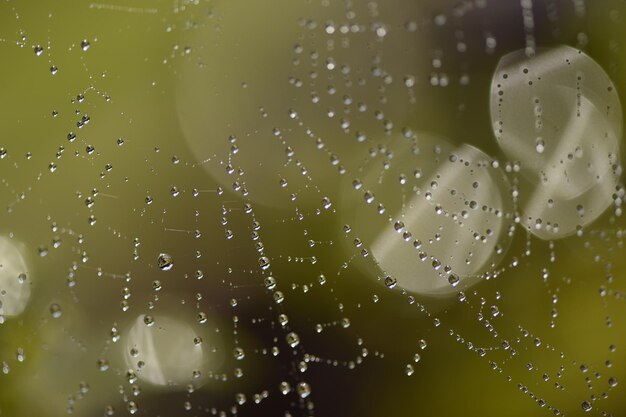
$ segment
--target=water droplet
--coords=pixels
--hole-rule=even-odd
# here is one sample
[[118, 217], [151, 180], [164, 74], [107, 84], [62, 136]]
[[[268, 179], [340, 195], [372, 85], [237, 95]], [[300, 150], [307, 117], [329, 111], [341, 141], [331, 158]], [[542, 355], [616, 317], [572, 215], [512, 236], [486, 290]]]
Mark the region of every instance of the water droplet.
[[535, 146], [536, 152], [540, 154], [544, 152], [545, 148], [545, 144], [543, 140], [544, 139], [538, 138], [536, 142], [536, 148]]
[[157, 259], [157, 265], [159, 269], [166, 271], [171, 270], [173, 266], [173, 260], [172, 256], [166, 253], [160, 253]]
[[109, 364], [107, 360], [102, 358], [100, 359], [98, 359], [97, 364], [98, 369], [103, 372], [109, 369]]
[[279, 391], [284, 395], [286, 395], [291, 391], [291, 387], [289, 383], [285, 381], [282, 381], [279, 386]]
[[260, 266], [262, 270], [267, 270], [270, 266], [270, 261], [268, 257], [264, 256], [258, 258], [259, 266]]
[[309, 384], [305, 382], [299, 382], [297, 386], [296, 390], [298, 394], [301, 398], [305, 398], [309, 396], [311, 393], [311, 388]]
[[245, 358], [245, 354], [244, 350], [240, 347], [236, 347], [233, 352], [234, 358], [237, 360], [242, 360]]
[[274, 277], [270, 276], [269, 276], [264, 279], [264, 281], [265, 287], [270, 290], [273, 290], [276, 286], [276, 282]]
[[387, 287], [391, 289], [395, 287], [397, 285], [397, 281], [394, 277], [390, 276], [386, 276], [384, 282]]
[[50, 305], [49, 310], [52, 317], [52, 318], [57, 319], [61, 317], [62, 315], [62, 310], [60, 305], [56, 303], [54, 303]]
[[207, 321], [207, 317], [206, 313], [202, 312], [199, 312], [197, 316], [197, 320], [199, 324], [205, 324]]
[[286, 339], [287, 343], [293, 348], [294, 348], [299, 345], [300, 341], [300, 339], [298, 335], [294, 332], [291, 332], [287, 334]]
[[129, 401], [128, 405], [127, 406], [127, 410], [128, 410], [130, 414], [136, 414], [138, 410], [138, 408], [137, 404], [133, 401]]

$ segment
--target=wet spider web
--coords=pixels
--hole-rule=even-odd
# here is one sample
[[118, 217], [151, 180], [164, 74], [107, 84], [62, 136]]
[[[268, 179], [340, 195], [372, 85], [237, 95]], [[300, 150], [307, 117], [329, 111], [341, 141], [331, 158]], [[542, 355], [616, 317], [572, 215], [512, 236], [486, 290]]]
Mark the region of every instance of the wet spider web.
[[0, 414], [11, 415], [332, 415], [429, 414], [532, 415], [621, 414], [624, 284], [621, 166], [619, 156], [623, 115], [619, 100], [624, 2], [542, 1], [387, 2], [322, 0], [255, 4], [248, 2], [197, 1], [31, 5], [7, 0], [0, 7], [0, 51], [4, 63], [0, 155], [3, 213], [1, 241]]

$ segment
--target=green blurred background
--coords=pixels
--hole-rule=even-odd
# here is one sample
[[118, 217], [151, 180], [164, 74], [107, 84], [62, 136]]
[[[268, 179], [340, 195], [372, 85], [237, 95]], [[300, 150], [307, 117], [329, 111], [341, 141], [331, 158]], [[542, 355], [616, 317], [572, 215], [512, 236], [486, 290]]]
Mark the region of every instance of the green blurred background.
[[[24, 311], [0, 324], [0, 416], [106, 415], [191, 415], [444, 416], [625, 415], [621, 383], [624, 379], [626, 324], [622, 220], [611, 207], [580, 236], [543, 242], [518, 227], [501, 265], [520, 264], [465, 291], [466, 300], [426, 297], [382, 286], [383, 273], [372, 263], [356, 266], [361, 256], [343, 226], [355, 217], [343, 202], [362, 198], [352, 192], [353, 173], [382, 168], [385, 149], [408, 128], [447, 137], [455, 146], [466, 142], [505, 162], [494, 140], [489, 115], [490, 80], [501, 55], [525, 47], [530, 34], [538, 46], [568, 45], [582, 49], [604, 69], [624, 97], [624, 1], [401, 0], [135, 1], [114, 4], [65, 1], [50, 2], [5, 1], [0, 6], [0, 146], [7, 152], [0, 161], [1, 234], [23, 257], [31, 293]], [[203, 376], [163, 387], [130, 378], [124, 357], [133, 322], [144, 314], [173, 317], [203, 339]], [[171, 271], [158, 270], [158, 254], [169, 253], [175, 261]], [[524, 28], [523, 8], [532, 5], [533, 29]], [[6, 250], [1, 261], [6, 270], [16, 262], [14, 253]], [[165, 346], [162, 356], [171, 353], [184, 370], [186, 351], [170, 353]], [[297, 332], [301, 344], [290, 347], [288, 333]], [[303, 398], [296, 386], [307, 383], [312, 393]], [[267, 256], [271, 268], [262, 269], [259, 257]], [[269, 275], [276, 279], [278, 288], [266, 288]], [[60, 318], [52, 315], [52, 304], [62, 308]], [[363, 144], [354, 139], [359, 131], [368, 137]], [[327, 210], [320, 203], [326, 196], [333, 203]], [[237, 361], [236, 348], [245, 350], [245, 358]], [[292, 388], [283, 396], [280, 382]], [[585, 414], [583, 400], [594, 406]], [[490, 318], [493, 304], [501, 313]]]

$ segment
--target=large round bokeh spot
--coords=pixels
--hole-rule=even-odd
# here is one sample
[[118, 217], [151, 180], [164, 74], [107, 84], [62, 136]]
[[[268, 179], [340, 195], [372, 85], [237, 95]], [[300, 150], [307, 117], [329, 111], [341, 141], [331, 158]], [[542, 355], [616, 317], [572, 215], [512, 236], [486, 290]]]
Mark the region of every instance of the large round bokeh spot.
[[409, 138], [401, 137], [396, 139], [364, 168], [362, 177], [351, 184], [344, 201], [349, 218], [345, 218], [354, 237], [353, 245], [368, 248], [360, 253], [366, 259], [372, 258], [379, 268], [368, 268], [367, 261], [358, 261], [368, 275], [374, 273], [390, 287], [397, 285], [410, 292], [431, 296], [441, 296], [453, 294], [481, 280], [498, 274], [497, 266], [509, 245], [514, 228], [512, 199], [509, 185], [498, 163], [477, 148], [463, 144], [457, 147], [444, 139], [429, 134], [419, 133]]
[[589, 56], [571, 47], [562, 46], [552, 49], [540, 49], [534, 57], [528, 58], [522, 50], [508, 54], [501, 59], [493, 76], [490, 107], [492, 123], [497, 142], [520, 174], [518, 188], [522, 224], [535, 235], [543, 239], [560, 238], [574, 233], [595, 220], [610, 206], [621, 174], [619, 151], [622, 132], [622, 110], [614, 85], [602, 68]]

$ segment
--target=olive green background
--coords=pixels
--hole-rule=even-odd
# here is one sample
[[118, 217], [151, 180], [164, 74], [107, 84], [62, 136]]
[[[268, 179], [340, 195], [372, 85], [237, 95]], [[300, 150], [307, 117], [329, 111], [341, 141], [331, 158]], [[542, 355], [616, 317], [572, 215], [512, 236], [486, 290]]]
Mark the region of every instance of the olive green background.
[[[33, 289], [26, 312], [0, 325], [0, 360], [10, 364], [10, 373], [0, 375], [0, 416], [64, 415], [72, 395], [74, 415], [102, 415], [109, 404], [121, 415], [128, 413], [120, 388], [139, 404], [140, 415], [205, 415], [222, 410], [230, 414], [237, 393], [245, 393], [249, 401], [238, 409], [239, 415], [306, 415], [307, 402], [278, 392], [280, 381], [308, 381], [315, 416], [342, 416], [537, 416], [555, 414], [535, 401], [541, 399], [568, 416], [583, 414], [581, 402], [597, 395], [592, 413], [626, 414], [622, 391], [625, 372], [626, 309], [623, 298], [625, 267], [621, 234], [625, 222], [608, 211], [583, 234], [556, 241], [552, 247], [518, 229], [503, 264], [518, 258], [521, 265], [466, 291], [468, 301], [419, 298], [412, 305], [400, 290], [385, 288], [373, 263], [369, 275], [348, 264], [357, 253], [342, 229], [352, 214], [340, 208], [352, 178], [342, 177], [304, 132], [307, 126], [335, 150], [352, 173], [368, 158], [368, 146], [360, 145], [327, 117], [325, 108], [311, 104], [310, 90], [317, 89], [330, 108], [342, 109], [342, 93], [359, 96], [368, 104], [368, 114], [353, 119], [375, 144], [386, 140], [383, 123], [371, 115], [379, 108], [399, 135], [403, 126], [444, 136], [454, 143], [470, 143], [501, 159], [491, 131], [488, 106], [491, 77], [500, 56], [525, 45], [519, 1], [407, 1], [372, 2], [360, 1], [158, 1], [130, 1], [125, 6], [72, 1], [42, 2], [11, 1], [0, 4], [0, 144], [8, 153], [0, 162], [0, 233], [23, 245]], [[143, 393], [132, 398], [120, 346], [135, 316], [147, 313], [152, 300], [155, 314], [168, 314], [190, 323], [220, 354], [215, 377], [191, 395], [183, 388], [156, 388], [140, 384]], [[622, 98], [626, 81], [624, 43], [626, 3], [618, 1], [587, 1], [585, 16], [577, 16], [570, 1], [534, 1], [536, 44], [546, 46], [565, 44], [583, 48], [611, 77]], [[323, 35], [324, 21], [347, 22], [346, 11], [353, 10], [368, 34], [350, 36], [350, 46], [335, 45], [333, 57], [369, 83], [347, 88], [338, 74], [331, 81], [323, 68], [328, 46]], [[259, 232], [286, 301], [277, 305], [267, 289], [252, 236], [254, 219], [261, 224]], [[224, 162], [235, 134], [250, 193], [248, 198], [233, 190]], [[295, 166], [283, 167], [285, 149], [271, 131], [280, 126], [312, 174], [309, 182]], [[288, 347], [276, 318], [280, 313], [289, 315], [289, 326], [303, 341], [297, 350]], [[477, 316], [496, 303], [502, 315], [492, 320], [499, 337], [491, 335]], [[171, 272], [158, 271], [155, 260], [160, 252], [171, 253], [176, 263]], [[371, 76], [373, 55], [393, 77], [391, 84]], [[429, 85], [432, 72], [446, 73], [451, 82], [446, 88]], [[236, 338], [247, 354], [241, 364], [231, 357]], [[389, 32], [379, 44], [370, 28], [381, 22]], [[63, 307], [63, 316], [52, 320], [48, 307], [55, 301]], [[417, 77], [412, 96], [401, 79], [407, 73]], [[304, 128], [289, 121], [288, 109], [297, 108]], [[121, 310], [123, 288], [132, 292], [127, 312]], [[455, 52], [460, 31], [469, 49], [463, 54]], [[306, 354], [315, 355], [306, 372], [297, 369]], [[505, 338], [518, 351], [513, 358], [501, 348]], [[468, 348], [468, 343], [489, 348], [484, 358]], [[200, 326], [195, 319], [199, 310], [208, 313], [210, 322]], [[111, 326], [122, 330], [120, 343], [110, 341]], [[164, 284], [155, 303], [152, 283], [157, 278]], [[253, 395], [267, 389], [270, 397], [254, 405]], [[493, 52], [485, 50], [488, 33], [498, 41]], [[324, 96], [327, 83], [339, 86], [335, 97]], [[324, 212], [319, 201], [329, 195], [333, 209]], [[96, 369], [100, 357], [111, 363], [106, 373]], [[304, 80], [300, 90], [289, 84], [290, 75]], [[285, 193], [278, 185], [282, 176], [291, 183]], [[27, 353], [23, 363], [15, 360], [18, 347]], [[311, 48], [321, 54], [316, 68], [310, 55]], [[76, 124], [86, 113], [91, 121], [81, 129]], [[616, 377], [621, 384], [609, 390], [608, 377]], [[432, 70], [434, 57], [442, 58], [442, 69]], [[459, 3], [473, 6], [459, 18]], [[245, 370], [243, 379], [232, 376], [239, 365]], [[309, 48], [296, 58], [295, 43]], [[440, 13], [448, 17], [441, 27], [434, 22]], [[244, 213], [245, 201], [253, 203], [253, 214]], [[79, 395], [81, 381], [89, 383], [89, 391]], [[416, 32], [406, 30], [407, 21], [418, 23]], [[408, 362], [416, 369], [411, 377], [404, 373]], [[35, 45], [44, 46], [41, 57], [32, 52]], [[205, 273], [202, 282], [193, 277], [199, 268]], [[331, 323], [317, 335], [316, 323]], [[614, 291], [605, 297], [599, 290], [604, 285]], [[81, 51], [81, 40], [90, 40], [89, 50]], [[301, 193], [295, 204], [288, 197], [293, 191]], [[89, 195], [96, 200], [92, 208], [84, 203]], [[312, 70], [320, 71], [315, 83], [309, 78]], [[177, 198], [170, 194], [174, 185], [182, 192]], [[463, 75], [469, 76], [469, 85], [458, 84]], [[78, 135], [74, 143], [67, 140], [69, 131]], [[341, 319], [349, 317], [350, 327], [342, 328]], [[308, 28], [307, 19], [316, 20], [318, 27]], [[551, 273], [546, 283], [542, 277], [544, 267]], [[62, 241], [58, 249], [51, 244], [56, 236]], [[267, 352], [279, 345], [279, 357]], [[364, 363], [350, 369], [359, 355]], [[559, 311], [551, 329], [553, 307]]]

